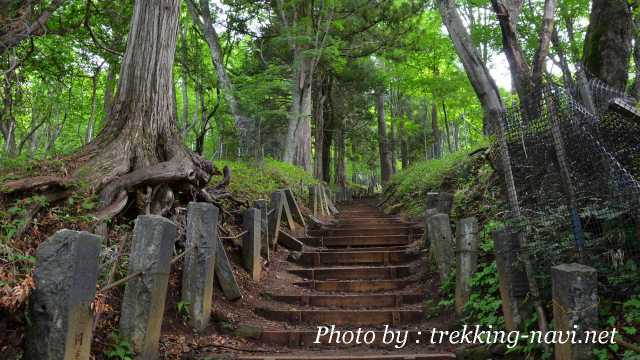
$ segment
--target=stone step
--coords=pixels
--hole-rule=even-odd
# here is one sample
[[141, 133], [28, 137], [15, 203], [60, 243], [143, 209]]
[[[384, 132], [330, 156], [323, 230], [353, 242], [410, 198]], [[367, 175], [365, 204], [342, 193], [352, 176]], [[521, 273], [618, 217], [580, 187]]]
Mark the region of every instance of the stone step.
[[290, 269], [289, 272], [310, 280], [360, 280], [383, 279], [396, 279], [406, 277], [412, 274], [412, 268], [409, 266], [388, 266], [386, 267], [332, 267], [312, 268]]
[[396, 326], [418, 322], [424, 319], [423, 311], [419, 310], [337, 310], [333, 309], [329, 310], [300, 310], [282, 309], [256, 308], [255, 313], [260, 316], [273, 321], [281, 321], [293, 324], [307, 323], [314, 324], [329, 324], [337, 326], [384, 326], [382, 325]]
[[326, 252], [317, 251], [313, 252], [303, 252], [298, 261], [301, 265], [318, 267], [325, 265], [351, 265], [360, 264], [381, 265], [404, 264], [417, 259], [421, 254], [416, 251], [355, 251], [333, 252]]
[[330, 280], [328, 281], [308, 281], [296, 282], [295, 285], [318, 291], [329, 292], [352, 292], [361, 293], [378, 292], [400, 290], [408, 286], [416, 283], [416, 280], [397, 280], [359, 280], [337, 281]]
[[360, 307], [363, 308], [385, 308], [400, 307], [406, 304], [415, 304], [421, 302], [424, 297], [420, 294], [377, 294], [355, 295], [286, 295], [264, 294], [265, 298], [294, 305], [307, 306], [350, 308]]

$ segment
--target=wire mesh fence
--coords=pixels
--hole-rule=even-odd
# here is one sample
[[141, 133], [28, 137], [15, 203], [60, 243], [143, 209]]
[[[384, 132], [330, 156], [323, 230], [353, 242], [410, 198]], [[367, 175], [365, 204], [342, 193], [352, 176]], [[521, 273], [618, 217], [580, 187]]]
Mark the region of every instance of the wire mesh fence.
[[523, 218], [515, 225], [527, 235], [530, 253], [543, 289], [548, 289], [550, 267], [561, 263], [581, 261], [596, 268], [601, 276], [604, 295], [614, 298], [624, 298], [640, 289], [640, 284], [629, 281], [640, 263], [640, 158], [640, 117], [635, 110], [634, 100], [594, 79], [583, 83], [583, 88], [569, 89], [553, 84], [548, 85], [532, 93], [527, 105], [515, 105], [503, 114], [504, 134], [511, 160], [510, 164]]

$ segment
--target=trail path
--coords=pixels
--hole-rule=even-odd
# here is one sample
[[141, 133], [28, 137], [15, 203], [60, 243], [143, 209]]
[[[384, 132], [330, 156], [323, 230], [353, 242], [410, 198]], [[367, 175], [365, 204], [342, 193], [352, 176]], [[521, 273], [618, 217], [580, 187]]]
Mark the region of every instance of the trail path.
[[[428, 345], [428, 329], [443, 326], [443, 320], [427, 321], [424, 314], [425, 287], [424, 282], [424, 257], [418, 246], [422, 230], [418, 225], [382, 213], [369, 202], [361, 201], [342, 206], [340, 214], [327, 226], [308, 231], [308, 237], [300, 239], [310, 247], [294, 258], [288, 271], [300, 277], [295, 286], [304, 288], [305, 292], [276, 292], [263, 294], [274, 305], [255, 309], [256, 313], [266, 319], [283, 323], [279, 329], [265, 330], [260, 341], [296, 349], [291, 353], [245, 356], [240, 359], [416, 359], [446, 359], [455, 358], [446, 345]], [[315, 344], [319, 325], [334, 326], [336, 330], [352, 330], [356, 336], [358, 328], [362, 329], [360, 337], [361, 345], [355, 345], [356, 338], [348, 344], [343, 343], [351, 337], [347, 334], [337, 342], [337, 334], [320, 336], [321, 345]], [[390, 330], [399, 331], [391, 344], [383, 344], [385, 324]], [[408, 335], [402, 349], [395, 349], [398, 334]], [[370, 330], [368, 341], [375, 335], [375, 339], [371, 345], [364, 344], [365, 332]]]

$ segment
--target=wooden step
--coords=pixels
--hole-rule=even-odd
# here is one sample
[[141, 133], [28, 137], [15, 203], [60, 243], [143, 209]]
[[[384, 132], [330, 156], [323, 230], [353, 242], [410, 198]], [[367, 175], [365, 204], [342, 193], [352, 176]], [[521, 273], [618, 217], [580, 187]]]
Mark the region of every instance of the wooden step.
[[410, 236], [416, 232], [414, 228], [406, 227], [373, 228], [369, 227], [354, 227], [352, 228], [332, 229], [316, 230], [312, 230], [307, 233], [311, 236], [321, 236], [325, 237], [334, 236], [338, 237], [345, 236], [375, 236], [398, 235]]
[[405, 264], [417, 259], [421, 254], [416, 251], [355, 251], [333, 252], [303, 252], [299, 259], [299, 263], [304, 265], [317, 267], [325, 265], [344, 265], [367, 264], [389, 265], [396, 264]]
[[412, 268], [409, 266], [390, 266], [386, 267], [329, 267], [315, 268], [293, 269], [288, 271], [292, 273], [310, 280], [359, 280], [382, 279], [396, 279], [406, 277], [412, 274]]
[[415, 248], [415, 240], [413, 243], [408, 245], [388, 246], [366, 246], [342, 247], [320, 248], [313, 249], [307, 248], [310, 251], [333, 252], [356, 251], [401, 251], [410, 250]]
[[327, 281], [308, 281], [296, 282], [295, 285], [324, 292], [355, 292], [359, 293], [376, 292], [400, 290], [412, 284], [416, 283], [416, 280], [397, 280], [362, 280], [340, 281], [331, 280]]
[[283, 309], [255, 308], [256, 314], [272, 321], [283, 321], [292, 324], [308, 323], [313, 324], [329, 324], [337, 326], [381, 326], [385, 325], [394, 326], [418, 322], [425, 318], [421, 310], [338, 310], [333, 309], [327, 310], [299, 310]]
[[383, 308], [400, 307], [406, 304], [415, 304], [422, 301], [423, 296], [419, 294], [377, 294], [355, 295], [286, 295], [264, 294], [264, 297], [269, 299], [294, 305], [307, 306], [337, 307], [342, 308], [354, 308], [358, 307], [365, 308]]
[[384, 246], [393, 246], [406, 245], [410, 244], [413, 240], [409, 235], [406, 234], [402, 235], [394, 235], [372, 236], [367, 235], [351, 236], [325, 236], [305, 237], [298, 239], [308, 246], [319, 247], [337, 248], [342, 247]]

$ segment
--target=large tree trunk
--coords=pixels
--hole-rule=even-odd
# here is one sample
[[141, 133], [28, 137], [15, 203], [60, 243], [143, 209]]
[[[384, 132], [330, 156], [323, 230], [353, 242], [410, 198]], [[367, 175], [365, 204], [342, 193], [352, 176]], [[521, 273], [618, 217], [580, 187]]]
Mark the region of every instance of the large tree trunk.
[[316, 97], [318, 101], [314, 102], [315, 124], [315, 132], [314, 136], [315, 140], [315, 153], [314, 174], [316, 178], [321, 179], [323, 178], [323, 157], [322, 155], [324, 146], [325, 114], [325, 108], [326, 94], [324, 90], [324, 84], [322, 80], [318, 79], [316, 82]]
[[312, 104], [311, 103], [312, 60], [305, 57], [302, 53], [301, 49], [294, 50], [294, 75], [292, 83], [292, 104], [289, 113], [288, 127], [285, 142], [285, 147], [283, 161], [303, 167], [307, 171], [311, 170], [311, 153], [310, 130]]
[[382, 183], [385, 184], [391, 179], [391, 173], [392, 169], [391, 158], [389, 151], [384, 105], [384, 93], [381, 91], [376, 93], [376, 105], [378, 121], [378, 137], [380, 157], [381, 179]]
[[214, 27], [208, 0], [200, 0], [199, 5], [197, 7], [194, 0], [188, 0], [187, 4], [193, 20], [198, 26], [203, 33], [210, 49], [212, 61], [216, 69], [216, 74], [223, 90], [224, 97], [234, 118], [236, 128], [239, 134], [240, 144], [240, 152], [242, 157], [253, 158], [258, 158], [261, 153], [258, 149], [257, 136], [257, 125], [255, 121], [249, 118], [241, 111], [239, 103], [235, 96], [234, 87], [227, 74], [224, 62], [222, 49], [219, 44], [219, 37]]
[[192, 184], [199, 186], [205, 185], [213, 171], [212, 165], [184, 149], [177, 126], [173, 80], [173, 69], [179, 14], [179, 0], [137, 0], [135, 4], [125, 53], [123, 58], [118, 89], [105, 126], [96, 138], [77, 155], [77, 160], [83, 162], [75, 172], [75, 176], [85, 178], [93, 187], [102, 189], [101, 198], [104, 206], [109, 203], [122, 191], [133, 190], [136, 186], [176, 182], [182, 185]]
[[593, 0], [588, 29], [584, 43], [584, 64], [588, 75], [592, 75], [600, 79], [609, 85], [618, 89], [626, 89], [633, 34], [632, 12], [626, 1], [620, 0]]

